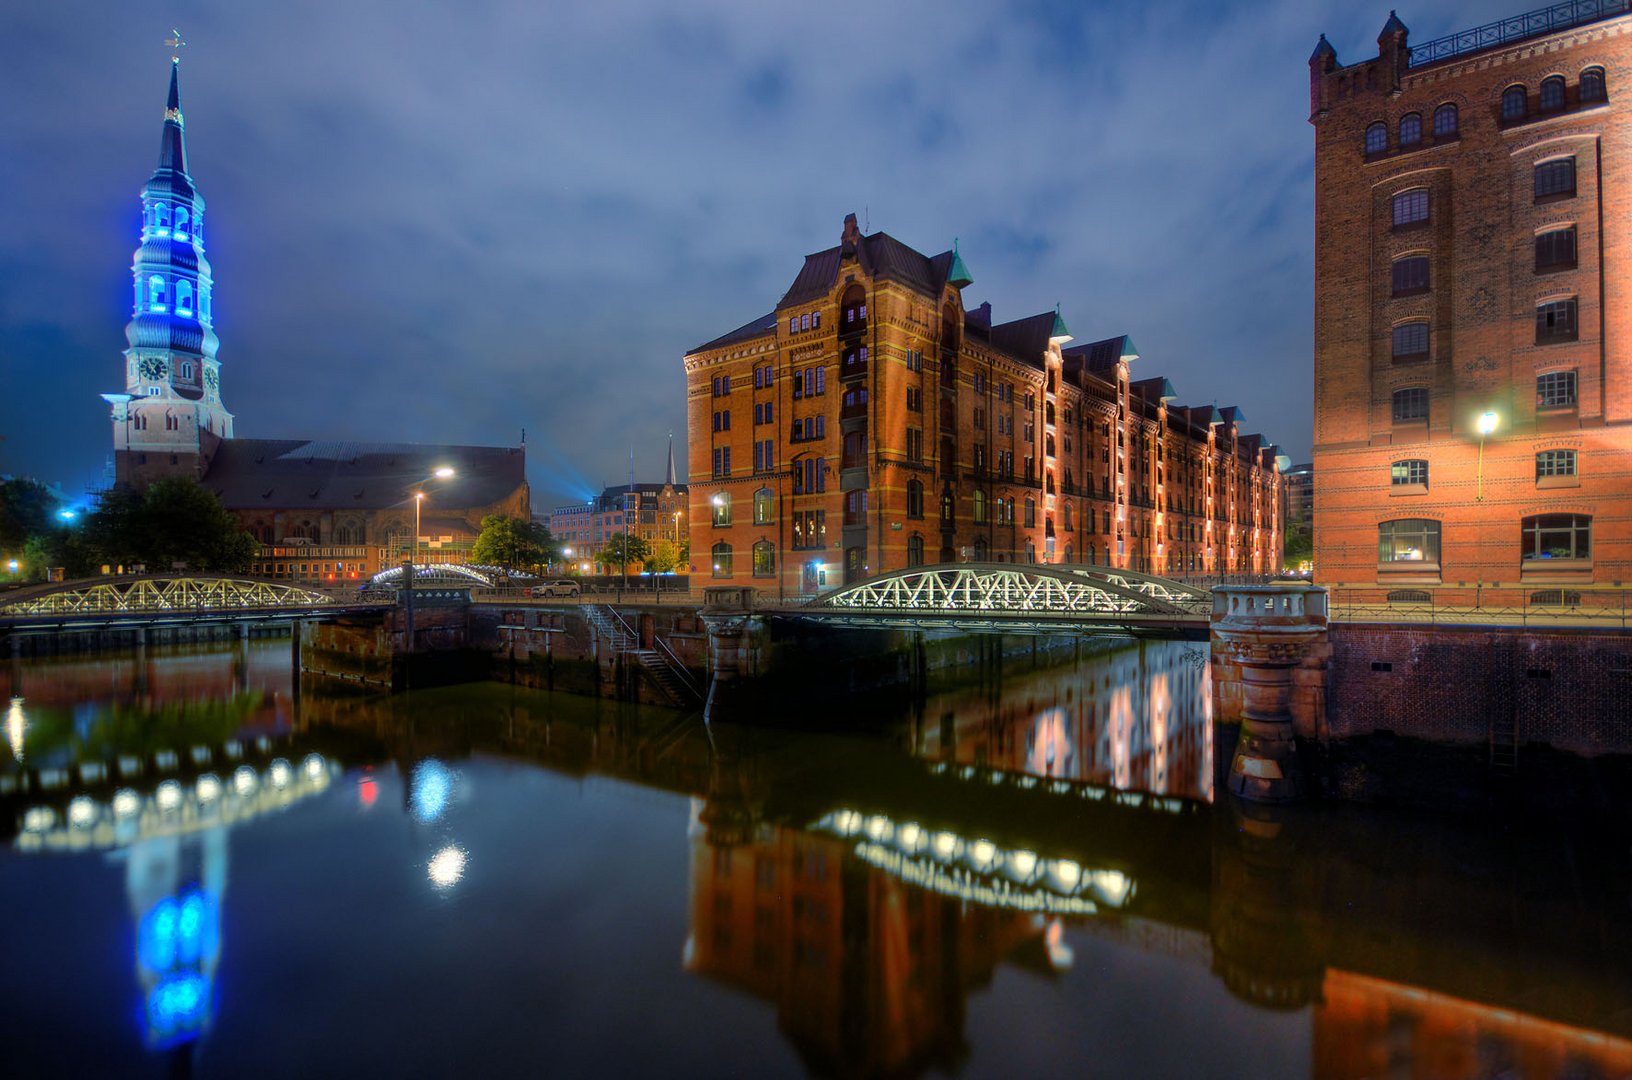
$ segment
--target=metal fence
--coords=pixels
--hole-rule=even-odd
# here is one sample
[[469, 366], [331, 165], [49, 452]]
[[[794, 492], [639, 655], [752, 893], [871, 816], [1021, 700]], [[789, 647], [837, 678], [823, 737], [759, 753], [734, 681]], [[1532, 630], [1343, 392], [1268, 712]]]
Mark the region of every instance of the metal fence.
[[1567, 0], [1563, 2], [1436, 39], [1410, 49], [1409, 67], [1417, 67], [1488, 48], [1536, 37], [1626, 13], [1632, 0]]
[[1632, 627], [1632, 589], [1589, 586], [1536, 585], [1531, 587], [1385, 588], [1334, 588], [1329, 599], [1329, 619], [1340, 622], [1413, 623], [1554, 627]]

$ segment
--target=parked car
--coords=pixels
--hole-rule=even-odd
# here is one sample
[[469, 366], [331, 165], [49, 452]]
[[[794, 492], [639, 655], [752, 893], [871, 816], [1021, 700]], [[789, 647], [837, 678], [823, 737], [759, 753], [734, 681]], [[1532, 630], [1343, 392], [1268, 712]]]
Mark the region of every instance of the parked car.
[[580, 595], [580, 586], [576, 581], [562, 579], [544, 582], [531, 587], [528, 594], [535, 598], [564, 597], [576, 597]]

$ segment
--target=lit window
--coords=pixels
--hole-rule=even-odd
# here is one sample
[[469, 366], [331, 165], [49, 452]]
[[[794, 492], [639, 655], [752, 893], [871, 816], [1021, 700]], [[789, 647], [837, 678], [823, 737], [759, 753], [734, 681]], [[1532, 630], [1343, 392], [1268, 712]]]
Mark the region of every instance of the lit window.
[[1574, 297], [1564, 300], [1554, 301], [1538, 305], [1536, 311], [1536, 344], [1574, 341], [1578, 338], [1577, 315], [1577, 301]]
[[1410, 387], [1394, 391], [1392, 398], [1392, 418], [1394, 422], [1407, 422], [1429, 419], [1429, 392], [1427, 387]]
[[1540, 86], [1539, 105], [1542, 112], [1561, 110], [1565, 104], [1565, 81], [1563, 77], [1555, 75], [1544, 79]]
[[752, 576], [761, 578], [775, 576], [775, 548], [769, 541], [761, 540], [752, 545]]
[[1591, 557], [1591, 517], [1586, 515], [1564, 514], [1526, 516], [1521, 522], [1521, 560], [1563, 559], [1586, 559]]
[[1428, 481], [1428, 461], [1419, 459], [1396, 461], [1391, 466], [1391, 486], [1417, 485], [1427, 486]]
[[754, 493], [753, 510], [754, 525], [767, 525], [774, 522], [774, 514], [775, 498], [771, 488], [760, 488]]
[[1501, 101], [1501, 120], [1506, 121], [1511, 121], [1523, 119], [1527, 112], [1527, 90], [1522, 84], [1508, 87], [1504, 92]]
[[790, 316], [789, 319], [788, 330], [789, 334], [797, 333], [798, 329], [799, 321], [797, 316]]
[[1592, 67], [1584, 70], [1581, 74], [1579, 86], [1579, 95], [1581, 103], [1593, 103], [1607, 100], [1605, 77], [1604, 69], [1600, 67]]
[[1422, 321], [1401, 324], [1393, 328], [1392, 337], [1392, 356], [1396, 361], [1426, 357], [1429, 350], [1429, 323]]
[[1576, 451], [1567, 449], [1540, 451], [1536, 456], [1536, 477], [1575, 476], [1577, 472], [1576, 463]]
[[732, 574], [733, 548], [728, 542], [720, 541], [711, 548], [712, 571], [714, 578], [729, 578]]
[[1400, 519], [1379, 523], [1379, 562], [1384, 564], [1404, 562], [1438, 564], [1440, 557], [1440, 522], [1429, 519]]
[[166, 292], [165, 279], [159, 275], [152, 275], [149, 279], [149, 308], [154, 311], [165, 311]]
[[1426, 223], [1429, 219], [1429, 197], [1427, 189], [1414, 189], [1394, 196], [1392, 202], [1392, 217], [1393, 225], [1396, 229]]
[[1419, 145], [1422, 137], [1422, 124], [1421, 115], [1417, 113], [1410, 113], [1400, 119], [1399, 132], [1399, 142], [1402, 147]]
[[1367, 156], [1371, 156], [1383, 153], [1387, 148], [1387, 125], [1380, 121], [1369, 125], [1365, 133], [1364, 151]]
[[1433, 118], [1433, 134], [1436, 139], [1448, 138], [1458, 134], [1458, 110], [1454, 104], [1444, 104], [1436, 109]]
[[1537, 377], [1537, 387], [1536, 402], [1538, 408], [1563, 408], [1577, 405], [1577, 373], [1571, 370], [1545, 373]]
[[1540, 272], [1574, 268], [1577, 264], [1576, 229], [1572, 226], [1567, 228], [1553, 230], [1537, 235], [1535, 245], [1535, 271]]
[[986, 520], [986, 509], [987, 497], [983, 490], [977, 489], [973, 492], [972, 501], [972, 521], [977, 524], [984, 524]]
[[1534, 197], [1538, 200], [1573, 196], [1576, 192], [1575, 158], [1571, 157], [1539, 163], [1534, 168]]

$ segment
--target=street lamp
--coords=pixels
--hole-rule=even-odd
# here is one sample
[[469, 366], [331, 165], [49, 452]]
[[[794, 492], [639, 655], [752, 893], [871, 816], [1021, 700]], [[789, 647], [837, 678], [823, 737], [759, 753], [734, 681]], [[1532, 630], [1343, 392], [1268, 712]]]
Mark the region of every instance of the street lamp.
[[1494, 411], [1486, 410], [1479, 417], [1477, 421], [1477, 429], [1480, 437], [1477, 468], [1476, 473], [1476, 502], [1482, 502], [1482, 475], [1484, 447], [1486, 438], [1496, 430], [1498, 423], [1498, 416]]

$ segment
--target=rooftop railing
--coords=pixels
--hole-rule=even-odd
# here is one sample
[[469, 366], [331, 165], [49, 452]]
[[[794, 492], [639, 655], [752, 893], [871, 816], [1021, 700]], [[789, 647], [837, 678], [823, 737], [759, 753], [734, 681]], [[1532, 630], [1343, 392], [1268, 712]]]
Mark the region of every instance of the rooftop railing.
[[1632, 5], [1632, 0], [1569, 0], [1461, 32], [1411, 47], [1409, 66], [1415, 68], [1450, 58], [1543, 35], [1626, 13]]

